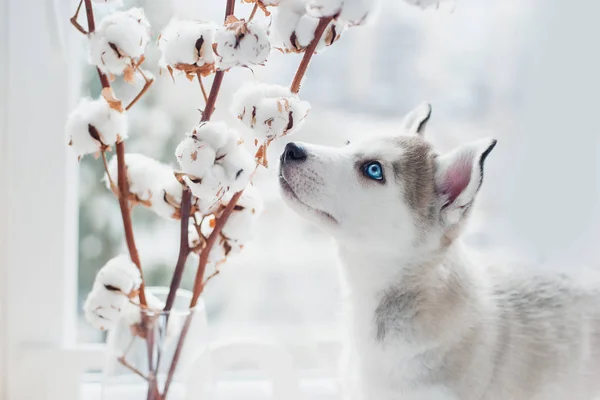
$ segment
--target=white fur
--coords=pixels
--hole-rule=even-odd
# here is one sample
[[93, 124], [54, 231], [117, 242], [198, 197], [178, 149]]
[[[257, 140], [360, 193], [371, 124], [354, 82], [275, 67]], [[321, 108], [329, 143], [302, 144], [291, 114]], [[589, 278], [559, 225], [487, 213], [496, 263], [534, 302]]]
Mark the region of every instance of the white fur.
[[[287, 159], [288, 147], [282, 158], [280, 181], [284, 198], [293, 209], [332, 234], [337, 241], [346, 291], [348, 347], [343, 364], [342, 387], [348, 400], [532, 400], [593, 399], [600, 388], [600, 279], [587, 277], [585, 282], [551, 274], [532, 276], [523, 272], [489, 268], [472, 264], [460, 242], [460, 234], [483, 179], [481, 164], [496, 142], [488, 140], [466, 145], [446, 155], [437, 155], [420, 135], [416, 118], [427, 119], [429, 115], [422, 106], [414, 118], [408, 118], [404, 137], [374, 137], [337, 149], [301, 144], [307, 157]], [[385, 182], [371, 180], [362, 175], [362, 162], [379, 161], [384, 169]]]

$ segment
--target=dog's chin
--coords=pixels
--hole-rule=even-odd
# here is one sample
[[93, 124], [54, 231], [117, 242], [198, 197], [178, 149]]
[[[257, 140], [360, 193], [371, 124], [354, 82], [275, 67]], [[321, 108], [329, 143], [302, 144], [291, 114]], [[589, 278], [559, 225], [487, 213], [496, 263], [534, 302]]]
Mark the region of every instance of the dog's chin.
[[308, 205], [300, 199], [289, 184], [281, 174], [279, 177], [279, 182], [283, 198], [290, 207], [299, 214], [304, 217], [315, 222], [327, 225], [337, 225], [337, 220], [330, 214], [324, 211], [315, 208]]

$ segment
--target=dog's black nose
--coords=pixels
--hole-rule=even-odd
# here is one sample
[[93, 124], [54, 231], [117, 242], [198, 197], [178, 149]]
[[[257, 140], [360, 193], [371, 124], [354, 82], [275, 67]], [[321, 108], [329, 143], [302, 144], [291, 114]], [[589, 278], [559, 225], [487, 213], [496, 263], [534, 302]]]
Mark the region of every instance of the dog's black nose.
[[307, 154], [304, 148], [293, 142], [289, 142], [286, 146], [282, 155], [281, 158], [282, 163], [299, 162], [303, 161], [307, 159]]

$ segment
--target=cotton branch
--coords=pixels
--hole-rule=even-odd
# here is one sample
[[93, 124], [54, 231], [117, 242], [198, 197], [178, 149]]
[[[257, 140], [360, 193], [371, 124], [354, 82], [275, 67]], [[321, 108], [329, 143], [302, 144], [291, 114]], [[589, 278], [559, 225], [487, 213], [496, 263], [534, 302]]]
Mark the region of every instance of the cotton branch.
[[292, 82], [290, 89], [293, 93], [297, 94], [299, 91], [301, 86], [302, 80], [306, 72], [312, 58], [315, 52], [317, 46], [329, 23], [333, 20], [333, 17], [329, 17], [325, 18], [321, 18], [317, 27], [315, 31], [315, 35], [311, 43], [305, 50], [303, 57]]
[[189, 222], [191, 211], [191, 192], [189, 188], [185, 188], [183, 192], [181, 206], [180, 245], [179, 255], [171, 283], [167, 299], [165, 304], [164, 311], [167, 312], [171, 310], [175, 299], [177, 290], [180, 286], [186, 261], [191, 251], [189, 244]]
[[[202, 250], [199, 263], [194, 286], [194, 293], [189, 307], [193, 309], [201, 292], [196, 287], [199, 281], [202, 282], [208, 259], [211, 250], [222, 227], [216, 225], [208, 239], [206, 247]], [[162, 398], [166, 399], [179, 359], [191, 322], [193, 315], [193, 311], [186, 319], [171, 362], [165, 383]], [[201, 122], [209, 121], [215, 108], [215, 104], [217, 99], [224, 76], [224, 71], [218, 70], [215, 75], [202, 117]], [[188, 225], [185, 226], [185, 232], [182, 222], [181, 234], [180, 257], [184, 257], [182, 251], [187, 245], [185, 260], [189, 254]], [[234, 15], [235, 7], [235, 0], [227, 0], [225, 15], [224, 20], [226, 21], [228, 17]], [[242, 192], [238, 192], [232, 199], [226, 208], [231, 208], [230, 213], [240, 196]], [[185, 195], [182, 199], [182, 210], [188, 207], [191, 200], [191, 195], [187, 199]], [[176, 292], [176, 288], [172, 284], [169, 294], [170, 297]], [[223, 224], [227, 220], [228, 214], [224, 219]], [[219, 218], [218, 224], [222, 218]], [[183, 272], [183, 266], [180, 271]]]
[[[195, 307], [199, 298], [203, 291], [206, 283], [204, 277], [210, 252], [219, 237], [224, 226], [241, 196], [243, 191], [240, 191], [233, 196], [223, 212], [217, 220], [214, 228], [207, 240], [206, 245], [201, 254], [200, 257], [195, 280], [192, 300], [190, 304], [190, 308]], [[300, 89], [300, 85], [309, 65], [315, 50], [326, 28], [334, 17], [327, 17], [320, 20], [315, 32], [314, 38], [306, 50], [302, 60], [295, 75], [290, 89], [294, 93], [298, 93]], [[219, 90], [223, 79], [222, 72], [218, 71], [214, 81], [202, 121], [208, 121], [211, 117]], [[228, 0], [228, 5], [227, 9], [230, 10], [229, 4], [235, 2]]]
[[[118, 173], [119, 203], [121, 211], [126, 241], [131, 260], [138, 268], [142, 277], [142, 282], [139, 293], [140, 306], [147, 307], [147, 302], [145, 292], [145, 287], [143, 277], [143, 273], [139, 256], [135, 242], [131, 217], [131, 211], [129, 203], [129, 187], [125, 162], [125, 146], [123, 141], [116, 143], [116, 149], [118, 161]], [[95, 22], [91, 0], [84, 0], [89, 33], [95, 32]], [[108, 77], [97, 68], [97, 72], [103, 89], [112, 89]]]

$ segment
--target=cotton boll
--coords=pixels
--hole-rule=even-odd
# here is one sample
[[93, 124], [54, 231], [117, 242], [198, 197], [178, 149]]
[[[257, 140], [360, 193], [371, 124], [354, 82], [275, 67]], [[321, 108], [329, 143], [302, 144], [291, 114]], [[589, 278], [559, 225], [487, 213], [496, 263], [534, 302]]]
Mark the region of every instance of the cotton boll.
[[[290, 0], [280, 4], [273, 18], [273, 38], [275, 46], [286, 52], [294, 52], [299, 53], [304, 51], [310, 44], [314, 38], [315, 31], [319, 23], [319, 17], [307, 12], [307, 7], [304, 0]], [[320, 51], [329, 46], [339, 39], [345, 27], [344, 23], [332, 20], [325, 30], [315, 50]]]
[[172, 19], [164, 29], [158, 41], [158, 45], [162, 55], [160, 62], [161, 67], [166, 68], [172, 73], [174, 69], [185, 73], [189, 76], [192, 76], [199, 72], [204, 75], [208, 75], [214, 71], [215, 57], [213, 51], [214, 38], [217, 25], [211, 22], [190, 21], [186, 20]]
[[278, 6], [283, 0], [241, 0], [246, 3], [255, 4], [262, 10], [266, 17], [272, 15], [268, 9], [268, 7], [273, 6]]
[[[257, 187], [252, 184], [248, 184], [239, 200], [236, 205], [250, 211], [254, 215], [258, 217], [262, 212], [264, 208], [264, 203], [260, 192]], [[228, 202], [233, 195], [234, 194], [229, 194], [223, 202]]]
[[268, 140], [294, 133], [301, 128], [310, 109], [310, 103], [302, 101], [286, 87], [260, 83], [262, 84], [247, 84], [241, 87], [235, 95], [230, 111], [241, 120], [243, 124], [252, 129], [257, 136]]
[[197, 177], [203, 177], [213, 165], [216, 157], [216, 152], [214, 148], [207, 143], [191, 137], [187, 137], [176, 148], [175, 154], [182, 169], [185, 173]]
[[220, 198], [229, 188], [229, 183], [224, 171], [223, 167], [219, 165], [216, 165], [209, 169], [202, 178], [183, 177], [186, 183], [190, 189], [193, 195], [201, 199], [205, 200], [209, 207], [218, 202]]
[[228, 24], [216, 30], [214, 52], [216, 55], [218, 69], [222, 70], [226, 70], [236, 66], [242, 66], [263, 65], [266, 61], [271, 49], [270, 43], [267, 30], [261, 23], [254, 21], [247, 23], [243, 20], [231, 20]]
[[121, 293], [107, 290], [101, 288], [95, 289], [88, 295], [83, 307], [85, 319], [94, 327], [101, 330], [108, 330], [114, 327], [119, 319], [122, 311], [129, 304], [129, 299]]
[[90, 34], [90, 61], [104, 72], [119, 75], [124, 73], [127, 68], [132, 68], [133, 64], [142, 57], [150, 38], [150, 25], [141, 8], [133, 8], [126, 11], [112, 13], [103, 18], [96, 31]]
[[68, 117], [66, 125], [66, 131], [70, 139], [70, 144], [74, 149], [78, 156], [81, 156], [98, 152], [126, 138], [127, 138], [127, 119], [126, 115], [115, 110], [102, 98], [95, 100], [84, 98]]
[[240, 142], [239, 135], [235, 131], [230, 129], [223, 122], [205, 122], [192, 131], [191, 135], [183, 140], [177, 148], [175, 153], [183, 173], [187, 175], [184, 179], [195, 196], [200, 198], [206, 203], [215, 203], [232, 186], [236, 186], [248, 177], [247, 173], [253, 167], [248, 162], [252, 157], [239, 146]]
[[150, 25], [144, 14], [143, 8], [132, 8], [126, 11], [113, 13], [104, 18], [100, 23], [97, 33], [102, 36], [106, 37], [109, 42], [114, 44], [122, 55], [133, 58], [138, 58], [142, 56], [150, 39]]
[[89, 51], [90, 49], [90, 63], [99, 67], [102, 72], [110, 74], [120, 75], [124, 73], [126, 68], [132, 68], [132, 60], [128, 57], [122, 56], [118, 49], [112, 46], [106, 38], [93, 33], [90, 37]]
[[[252, 185], [248, 185], [238, 201], [222, 230], [223, 235], [229, 239], [240, 243], [244, 243], [251, 239], [254, 233], [258, 219], [263, 210], [263, 202], [260, 193], [256, 187]], [[230, 202], [230, 195], [227, 200], [224, 199], [223, 203]]]
[[241, 253], [243, 249], [244, 245], [236, 242], [232, 240], [229, 240], [221, 235], [212, 248], [210, 253], [208, 257], [208, 263], [215, 265], [223, 264], [227, 259], [229, 257], [237, 255]]
[[255, 165], [254, 159], [250, 153], [244, 149], [241, 145], [237, 145], [236, 147], [226, 154], [220, 162], [228, 178], [230, 190], [236, 192], [243, 189], [248, 184]]
[[374, 13], [378, 3], [378, 0], [310, 0], [307, 9], [311, 15], [320, 18], [334, 16], [339, 21], [353, 26], [364, 25]]
[[127, 255], [123, 255], [112, 258], [99, 271], [95, 279], [94, 286], [94, 290], [104, 288], [110, 291], [117, 291], [127, 296], [138, 290], [142, 282], [140, 271]]
[[[177, 179], [172, 168], [142, 154], [129, 153], [125, 155], [125, 162], [130, 193], [135, 197], [134, 201], [148, 207], [158, 215], [164, 218], [179, 218], [183, 190], [183, 186]], [[115, 185], [118, 175], [118, 162], [117, 157], [113, 157], [108, 165], [108, 171]], [[108, 177], [105, 177], [105, 182], [108, 188], [111, 189]]]

